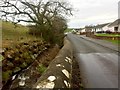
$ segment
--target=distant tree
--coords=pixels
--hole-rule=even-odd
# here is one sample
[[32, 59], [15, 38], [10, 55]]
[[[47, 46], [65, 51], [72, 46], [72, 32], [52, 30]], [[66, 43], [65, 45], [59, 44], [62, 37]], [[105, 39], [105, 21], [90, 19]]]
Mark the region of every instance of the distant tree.
[[[62, 29], [66, 28], [67, 23], [65, 17], [71, 15], [72, 15], [72, 9], [70, 4], [62, 0], [3, 0], [1, 1], [0, 2], [0, 10], [2, 19], [13, 21], [14, 23], [25, 22], [29, 23], [33, 23], [41, 33], [41, 36], [42, 34], [43, 38], [46, 38], [46, 35], [49, 39], [50, 34], [53, 34], [54, 30], [58, 30], [58, 32], [60, 32], [59, 30], [64, 30]], [[47, 32], [48, 32], [48, 34], [44, 33]]]

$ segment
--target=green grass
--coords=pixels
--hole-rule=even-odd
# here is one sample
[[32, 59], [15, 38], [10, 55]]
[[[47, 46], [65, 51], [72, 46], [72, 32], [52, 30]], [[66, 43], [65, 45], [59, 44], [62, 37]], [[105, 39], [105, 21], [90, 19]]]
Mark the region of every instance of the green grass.
[[39, 66], [37, 68], [40, 73], [42, 73], [48, 68], [44, 66], [45, 65], [39, 64]]
[[[97, 36], [107, 36], [110, 37], [108, 36], [115, 37], [120, 37], [120, 34], [94, 34]], [[114, 44], [119, 44], [120, 46], [120, 40], [106, 40], [113, 43]]]
[[2, 38], [5, 39], [20, 39], [18, 38], [22, 37], [26, 35], [25, 33], [29, 32], [28, 31], [28, 29], [27, 28], [20, 25], [16, 25], [19, 26], [15, 28], [15, 27], [12, 23], [8, 22], [2, 22]]
[[72, 32], [72, 29], [66, 29], [64, 32], [64, 33], [68, 32]]
[[120, 36], [120, 34], [94, 34], [97, 36], [112, 36], [113, 37]]
[[34, 36], [28, 34], [29, 28], [19, 24], [18, 23], [16, 28], [15, 25], [13, 23], [9, 22], [2, 21], [2, 47], [6, 47], [11, 45], [12, 44], [13, 45], [17, 43], [30, 41], [31, 40], [35, 40], [40, 38], [37, 38]]
[[112, 44], [116, 44], [120, 45], [120, 40], [106, 40], [108, 41], [114, 43]]

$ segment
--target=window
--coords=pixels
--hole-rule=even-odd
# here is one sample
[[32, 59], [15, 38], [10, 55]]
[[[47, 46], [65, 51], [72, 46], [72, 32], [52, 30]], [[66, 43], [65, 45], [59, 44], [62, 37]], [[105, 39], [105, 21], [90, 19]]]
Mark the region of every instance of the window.
[[117, 32], [118, 31], [118, 27], [114, 27], [114, 31]]

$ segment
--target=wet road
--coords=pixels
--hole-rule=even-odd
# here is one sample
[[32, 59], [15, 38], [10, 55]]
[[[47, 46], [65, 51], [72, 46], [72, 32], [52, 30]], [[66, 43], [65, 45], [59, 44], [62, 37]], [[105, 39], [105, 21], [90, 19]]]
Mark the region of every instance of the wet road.
[[74, 50], [74, 56], [78, 62], [79, 64], [82, 80], [83, 84], [85, 87], [86, 88], [118, 88], [118, 54], [117, 52], [110, 49], [94, 43], [84, 39], [81, 37], [76, 35], [70, 34], [67, 37], [71, 42], [73, 46]]

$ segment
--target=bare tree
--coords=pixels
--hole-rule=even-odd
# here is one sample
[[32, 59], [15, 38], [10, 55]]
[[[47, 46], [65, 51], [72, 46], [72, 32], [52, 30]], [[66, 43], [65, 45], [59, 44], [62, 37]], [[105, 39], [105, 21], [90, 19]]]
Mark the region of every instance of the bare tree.
[[[2, 19], [9, 20], [15, 23], [24, 22], [30, 23], [34, 23], [35, 25], [39, 26], [39, 27], [41, 31], [41, 33], [44, 29], [49, 28], [50, 31], [55, 24], [54, 22], [53, 24], [53, 19], [54, 21], [56, 17], [65, 17], [65, 16], [72, 15], [71, 11], [72, 11], [71, 5], [68, 3], [62, 0], [3, 0], [1, 1], [0, 2], [0, 10], [1, 14], [0, 14]], [[62, 18], [61, 19], [62, 22]], [[64, 24], [66, 24], [65, 22]], [[60, 21], [60, 18], [59, 19]]]
[[[3, 5], [0, 4], [0, 12], [2, 12], [2, 15], [1, 16], [6, 18], [7, 20], [9, 16], [10, 17], [15, 18], [12, 20], [19, 22], [23, 21], [26, 22], [30, 22], [38, 24], [46, 24], [46, 23], [50, 25], [51, 25], [51, 24], [50, 20], [54, 18], [55, 16], [68, 15], [72, 14], [71, 12], [71, 8], [67, 2], [62, 2], [58, 0], [34, 0], [36, 1], [32, 0], [2, 0], [0, 3], [3, 3], [1, 4]], [[27, 17], [23, 19], [22, 17]]]

